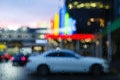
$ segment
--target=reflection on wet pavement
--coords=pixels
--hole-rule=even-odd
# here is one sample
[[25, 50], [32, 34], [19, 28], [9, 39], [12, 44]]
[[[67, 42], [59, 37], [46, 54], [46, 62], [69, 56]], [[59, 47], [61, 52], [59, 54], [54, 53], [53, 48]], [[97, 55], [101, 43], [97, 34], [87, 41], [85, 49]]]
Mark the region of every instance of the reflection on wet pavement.
[[27, 74], [25, 70], [24, 66], [12, 66], [11, 62], [6, 62], [8, 63], [4, 62], [2, 63], [0, 63], [0, 80], [120, 80], [120, 79], [117, 78], [120, 76], [116, 75], [106, 75], [98, 76], [86, 74], [73, 74], [69, 73], [71, 74], [65, 73], [66, 74], [61, 73], [63, 74], [51, 74], [47, 76], [42, 76], [44, 77], [39, 76], [36, 74]]

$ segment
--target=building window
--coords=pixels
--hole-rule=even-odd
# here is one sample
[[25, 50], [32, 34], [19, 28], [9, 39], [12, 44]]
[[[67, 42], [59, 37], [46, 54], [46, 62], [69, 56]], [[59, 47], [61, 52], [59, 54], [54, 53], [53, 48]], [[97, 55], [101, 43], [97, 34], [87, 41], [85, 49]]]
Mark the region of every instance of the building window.
[[21, 38], [21, 35], [18, 35], [18, 38]]
[[32, 38], [35, 38], [35, 35], [32, 35]]
[[12, 38], [11, 34], [10, 36], [9, 34], [9, 38]]

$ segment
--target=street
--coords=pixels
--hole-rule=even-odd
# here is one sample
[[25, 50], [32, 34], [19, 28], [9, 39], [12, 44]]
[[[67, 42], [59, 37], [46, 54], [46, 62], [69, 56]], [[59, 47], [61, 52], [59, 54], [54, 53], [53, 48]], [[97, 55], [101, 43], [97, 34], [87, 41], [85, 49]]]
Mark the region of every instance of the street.
[[120, 80], [120, 75], [113, 75], [109, 74], [100, 76], [91, 75], [87, 74], [51, 74], [47, 76], [44, 77], [40, 76], [36, 75], [38, 74], [27, 74], [25, 70], [24, 66], [12, 66], [11, 62], [1, 62], [0, 65], [0, 80]]

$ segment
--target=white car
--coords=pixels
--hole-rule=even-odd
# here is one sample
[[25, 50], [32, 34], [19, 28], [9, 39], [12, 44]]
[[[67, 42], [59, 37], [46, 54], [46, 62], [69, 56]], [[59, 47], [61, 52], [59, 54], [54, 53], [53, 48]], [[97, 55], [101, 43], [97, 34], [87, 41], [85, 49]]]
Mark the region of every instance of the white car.
[[100, 74], [104, 72], [105, 73], [109, 72], [109, 65], [107, 61], [103, 59], [92, 57], [85, 57], [78, 54], [73, 51], [69, 50], [62, 49], [60, 50], [51, 50], [47, 51], [42, 54], [38, 55], [40, 56], [30, 57], [28, 61], [28, 62], [25, 67], [27, 72], [29, 73], [33, 73], [36, 72], [41, 75], [46, 75], [51, 72], [51, 73], [62, 72], [92, 72], [94, 74]]

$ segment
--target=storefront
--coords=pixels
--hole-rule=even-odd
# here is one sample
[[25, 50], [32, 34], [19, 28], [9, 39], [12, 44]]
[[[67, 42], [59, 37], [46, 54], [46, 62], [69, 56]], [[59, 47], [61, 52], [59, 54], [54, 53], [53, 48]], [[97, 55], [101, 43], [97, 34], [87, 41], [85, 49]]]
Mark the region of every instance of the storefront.
[[94, 42], [94, 38], [95, 38], [93, 34], [80, 34], [66, 35], [56, 35], [48, 34], [47, 33], [46, 38], [48, 41], [48, 47], [47, 45], [48, 49], [58, 49], [56, 48], [64, 49], [68, 49], [73, 50], [85, 56], [91, 56], [95, 55], [95, 46], [96, 46]]

